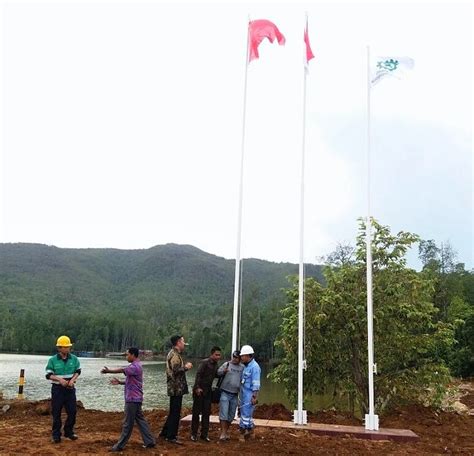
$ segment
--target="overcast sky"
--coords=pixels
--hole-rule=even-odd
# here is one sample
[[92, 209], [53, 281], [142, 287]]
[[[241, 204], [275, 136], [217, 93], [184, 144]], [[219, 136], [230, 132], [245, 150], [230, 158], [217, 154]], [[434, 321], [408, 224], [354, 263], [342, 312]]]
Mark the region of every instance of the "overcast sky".
[[98, 1], [1, 1], [2, 126], [0, 242], [36, 242], [65, 247], [145, 248], [166, 243], [192, 244], [208, 252], [230, 258], [235, 257], [239, 171], [247, 24], [248, 18], [272, 20], [287, 38], [284, 48], [266, 41], [260, 46], [260, 59], [249, 64], [245, 156], [242, 256], [297, 263], [299, 252], [299, 182], [303, 95], [302, 38], [305, 10], [309, 16], [309, 35], [316, 58], [311, 62], [307, 85], [306, 193], [305, 260], [311, 262], [334, 249], [338, 242], [354, 241], [358, 217], [366, 215], [367, 44], [373, 55], [408, 56], [414, 59], [416, 68], [401, 80], [384, 80], [372, 90], [372, 120], [373, 142], [372, 193], [373, 216], [396, 231], [403, 229], [440, 242], [449, 240], [463, 262], [473, 266], [472, 58], [472, 7], [467, 3], [360, 3], [232, 2]]

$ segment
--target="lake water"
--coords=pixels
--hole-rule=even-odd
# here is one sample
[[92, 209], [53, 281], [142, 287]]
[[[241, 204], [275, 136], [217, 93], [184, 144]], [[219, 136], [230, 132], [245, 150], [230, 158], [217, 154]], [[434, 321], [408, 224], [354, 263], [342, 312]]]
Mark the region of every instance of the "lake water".
[[[118, 367], [127, 365], [126, 360], [111, 358], [80, 358], [82, 373], [77, 382], [77, 398], [89, 409], [96, 409], [110, 411], [123, 410], [123, 387], [110, 385], [109, 380], [114, 376], [121, 377], [121, 375], [100, 374], [100, 369], [105, 365], [109, 367]], [[25, 369], [25, 385], [24, 390], [25, 398], [32, 400], [47, 399], [50, 395], [50, 382], [45, 379], [45, 369], [49, 356], [33, 355], [0, 354], [0, 388], [5, 398], [15, 398], [17, 394], [20, 369]], [[144, 409], [168, 407], [169, 401], [166, 389], [165, 363], [161, 361], [143, 361], [144, 383]], [[285, 402], [284, 395], [281, 386], [272, 384], [263, 373], [262, 378], [262, 392], [260, 398], [260, 403], [279, 402]], [[188, 384], [193, 385], [197, 363], [195, 361], [193, 369], [187, 373]], [[183, 404], [189, 407], [192, 403], [192, 398], [190, 394], [184, 396]], [[285, 406], [291, 405], [286, 401]]]
[[[100, 370], [103, 366], [114, 367], [127, 366], [127, 361], [114, 358], [80, 358], [82, 373], [77, 382], [76, 389], [77, 399], [81, 401], [86, 408], [108, 411], [116, 411], [123, 410], [123, 386], [114, 386], [109, 384], [109, 380], [114, 376], [121, 377], [121, 374], [100, 374]], [[24, 390], [25, 398], [31, 400], [46, 399], [50, 397], [50, 383], [45, 377], [45, 369], [49, 356], [33, 355], [0, 354], [0, 390], [5, 398], [9, 399], [16, 398], [18, 390], [18, 381], [20, 369], [25, 369], [25, 385]], [[144, 401], [143, 405], [144, 409], [161, 408], [167, 408], [169, 404], [166, 388], [165, 361], [143, 361], [144, 383]], [[286, 397], [282, 386], [271, 382], [267, 377], [268, 370], [266, 366], [262, 364], [262, 384], [259, 400], [259, 404], [282, 403], [290, 410], [294, 409], [296, 404], [291, 404]], [[306, 409], [313, 410], [330, 407], [332, 398], [323, 396], [316, 396], [305, 402]], [[197, 365], [199, 361], [193, 361], [194, 367], [187, 374], [188, 385], [193, 385]], [[183, 406], [192, 406], [192, 395], [184, 395]]]

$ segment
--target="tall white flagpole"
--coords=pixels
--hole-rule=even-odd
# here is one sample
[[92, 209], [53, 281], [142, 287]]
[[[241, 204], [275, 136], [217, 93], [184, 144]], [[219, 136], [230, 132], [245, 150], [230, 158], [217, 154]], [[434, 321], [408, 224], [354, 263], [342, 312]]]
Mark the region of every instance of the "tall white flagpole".
[[240, 173], [239, 196], [238, 208], [237, 227], [236, 259], [235, 268], [234, 293], [233, 321], [232, 334], [232, 352], [237, 349], [239, 327], [240, 281], [241, 251], [242, 214], [243, 200], [243, 185], [244, 163], [245, 140], [247, 89], [247, 82], [249, 55], [249, 45], [250, 19], [249, 17], [247, 32], [247, 40], [245, 65], [244, 90], [242, 124], [241, 153]]
[[374, 372], [376, 369], [374, 362], [373, 323], [373, 298], [372, 273], [371, 226], [371, 109], [371, 79], [370, 56], [370, 47], [367, 45], [367, 209], [366, 232], [366, 265], [367, 287], [367, 318], [368, 340], [368, 381], [369, 403], [369, 413], [365, 415], [365, 428], [369, 430], [378, 430], [379, 426], [378, 415], [375, 415], [374, 394]]
[[[303, 386], [304, 380], [303, 371], [306, 367], [306, 362], [304, 359], [303, 347], [304, 339], [304, 250], [304, 203], [305, 177], [305, 147], [306, 125], [306, 95], [307, 73], [306, 50], [304, 48], [305, 56], [304, 54], [305, 63], [303, 70], [304, 75], [303, 82], [303, 108], [302, 131], [301, 173], [300, 184], [300, 243], [299, 266], [299, 279], [298, 283], [299, 287], [298, 298], [298, 387], [297, 408], [294, 412], [294, 424], [307, 424], [307, 413], [303, 408]], [[308, 21], [306, 16], [306, 31]]]

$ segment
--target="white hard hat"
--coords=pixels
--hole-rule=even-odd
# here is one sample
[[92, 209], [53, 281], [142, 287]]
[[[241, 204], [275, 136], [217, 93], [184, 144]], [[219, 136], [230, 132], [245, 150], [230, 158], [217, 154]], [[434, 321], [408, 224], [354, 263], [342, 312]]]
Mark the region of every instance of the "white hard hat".
[[254, 354], [254, 352], [253, 348], [249, 345], [243, 345], [240, 351], [240, 355], [249, 355]]

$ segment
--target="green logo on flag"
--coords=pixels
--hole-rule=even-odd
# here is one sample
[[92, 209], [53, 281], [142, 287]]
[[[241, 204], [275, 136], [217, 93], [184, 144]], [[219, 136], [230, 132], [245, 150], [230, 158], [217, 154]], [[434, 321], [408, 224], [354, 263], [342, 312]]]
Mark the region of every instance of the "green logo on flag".
[[396, 70], [399, 64], [399, 60], [389, 59], [388, 60], [382, 61], [378, 61], [377, 64], [377, 69], [385, 70], [387, 71], [391, 71], [391, 72]]

